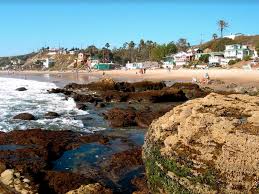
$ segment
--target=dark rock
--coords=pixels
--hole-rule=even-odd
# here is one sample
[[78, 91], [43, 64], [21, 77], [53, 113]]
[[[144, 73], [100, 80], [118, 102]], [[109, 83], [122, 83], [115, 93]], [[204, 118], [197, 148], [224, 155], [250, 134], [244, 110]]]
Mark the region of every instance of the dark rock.
[[149, 190], [146, 176], [141, 176], [143, 177], [136, 177], [130, 181], [132, 182], [131, 183], [135, 186], [137, 191], [134, 192], [134, 194], [150, 194], [150, 191]]
[[52, 111], [48, 112], [43, 116], [48, 119], [56, 118], [60, 116], [58, 113], [54, 112], [50, 112]]
[[117, 90], [116, 89], [116, 82], [113, 80], [109, 78], [104, 78], [106, 79], [103, 79], [99, 81], [90, 83], [85, 86], [90, 90], [97, 91]]
[[202, 89], [200, 87], [198, 84], [190, 83], [175, 83], [169, 88], [174, 89], [182, 90], [185, 95], [188, 99], [192, 99], [196, 98], [205, 97], [208, 93], [209, 95], [209, 92]]
[[71, 83], [67, 85], [63, 88], [66, 89], [68, 90], [69, 89], [81, 89], [86, 87], [86, 84], [79, 84], [75, 83]]
[[122, 127], [135, 126], [137, 125], [135, 121], [136, 113], [135, 114], [135, 109], [131, 108], [123, 109], [118, 108], [114, 108], [105, 113], [105, 115], [104, 115], [107, 120], [109, 120], [112, 127]]
[[88, 176], [74, 173], [68, 172], [61, 172], [51, 171], [47, 171], [45, 175], [44, 180], [48, 185], [49, 189], [53, 191], [58, 194], [64, 194], [69, 191], [72, 190], [79, 188], [82, 184], [88, 184], [96, 182], [91, 177], [88, 173]]
[[152, 90], [160, 90], [164, 88], [165, 86], [166, 88], [166, 84], [163, 82], [155, 82], [147, 81], [144, 81], [140, 82], [135, 82], [131, 84], [132, 86], [133, 88], [134, 86], [135, 92], [138, 92]]
[[185, 96], [185, 93], [181, 90], [167, 90], [169, 91], [165, 90], [167, 91], [162, 91], [153, 95], [151, 95], [149, 100], [154, 103], [169, 102], [183, 102], [189, 99]]
[[137, 167], [143, 165], [142, 155], [142, 151], [141, 147], [137, 147], [139, 148], [135, 148], [121, 152], [113, 154], [110, 159], [107, 160], [102, 163], [101, 166], [102, 167], [104, 171], [108, 172], [108, 175], [110, 178], [115, 180], [118, 179], [127, 173], [132, 169]]
[[36, 120], [36, 119], [32, 114], [26, 113], [22, 113], [20, 114], [19, 114], [13, 117], [13, 119], [28, 120]]
[[104, 108], [106, 105], [104, 103], [100, 102], [98, 103], [96, 103], [95, 107], [98, 108]]
[[86, 110], [87, 108], [88, 107], [84, 104], [79, 103], [79, 105], [77, 102], [76, 107], [77, 109], [82, 110]]
[[21, 88], [17, 88], [16, 91], [24, 91], [28, 90], [24, 87], [19, 87]]
[[107, 137], [101, 137], [98, 141], [99, 143], [105, 145], [109, 143], [109, 138]]
[[88, 102], [92, 103], [98, 100], [98, 99], [93, 96], [94, 95], [86, 94], [80, 94], [74, 93], [70, 96], [77, 102]]
[[152, 121], [161, 116], [163, 115], [161, 114], [149, 111], [140, 111], [142, 112], [137, 112], [136, 115], [135, 120], [138, 126], [144, 128], [148, 128]]
[[0, 174], [6, 170], [6, 165], [4, 163], [0, 162]]
[[167, 106], [169, 107], [161, 109], [154, 111], [153, 109], [153, 111], [148, 108], [148, 109], [141, 110], [137, 110], [131, 107], [126, 108], [114, 108], [109, 110], [105, 113], [104, 114], [104, 118], [110, 121], [110, 125], [113, 127], [121, 127], [138, 126], [142, 128], [147, 128], [152, 122], [154, 120], [162, 116], [167, 112], [172, 109], [172, 106]]

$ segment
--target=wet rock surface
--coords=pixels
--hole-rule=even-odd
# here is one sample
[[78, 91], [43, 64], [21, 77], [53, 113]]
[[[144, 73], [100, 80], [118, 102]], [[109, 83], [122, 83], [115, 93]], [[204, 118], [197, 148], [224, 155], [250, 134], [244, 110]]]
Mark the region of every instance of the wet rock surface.
[[[4, 172], [3, 177], [0, 181], [7, 186], [7, 191], [11, 191], [15, 186], [15, 174], [18, 173], [21, 178], [18, 180], [24, 185], [33, 185], [27, 188], [31, 193], [58, 193], [62, 194], [77, 189], [82, 185], [86, 185], [98, 183], [104, 187], [97, 186], [95, 190], [109, 193], [112, 189], [116, 193], [129, 193], [134, 186], [128, 186], [132, 183], [130, 182], [132, 175], [127, 175], [140, 168], [143, 173], [143, 166], [141, 148], [132, 144], [133, 148], [128, 151], [125, 145], [130, 144], [129, 140], [120, 136], [106, 135], [98, 133], [90, 134], [68, 131], [47, 131], [39, 129], [31, 129], [23, 131], [15, 131], [0, 134], [0, 163]], [[85, 145], [91, 145], [93, 151], [97, 145], [101, 145], [103, 150], [110, 150], [113, 144], [109, 142], [116, 142], [125, 147], [124, 151], [110, 152], [110, 154], [105, 154], [105, 161], [100, 155], [100, 158], [91, 154], [92, 150], [85, 150], [86, 154], [92, 157], [96, 157], [96, 164], [90, 164], [85, 166], [80, 170], [74, 172], [70, 170], [65, 171], [53, 169], [53, 162], [62, 156], [64, 152], [77, 149]], [[133, 173], [134, 177], [138, 173]]]
[[146, 136], [143, 151], [148, 181], [152, 192], [166, 193], [258, 193], [258, 189], [259, 171], [258, 172], [259, 154], [259, 98], [257, 97], [239, 94], [223, 95], [212, 93], [205, 97], [189, 101], [175, 108], [156, 121], [152, 123]]
[[157, 110], [152, 110], [148, 108], [147, 109], [143, 109], [137, 110], [133, 107], [121, 108], [113, 108], [104, 113], [104, 117], [109, 121], [111, 126], [114, 127], [124, 127], [137, 126], [142, 128], [146, 128], [150, 125], [152, 121], [158, 118], [163, 115], [167, 112], [172, 108], [172, 105], [168, 105], [166, 108], [162, 108]]

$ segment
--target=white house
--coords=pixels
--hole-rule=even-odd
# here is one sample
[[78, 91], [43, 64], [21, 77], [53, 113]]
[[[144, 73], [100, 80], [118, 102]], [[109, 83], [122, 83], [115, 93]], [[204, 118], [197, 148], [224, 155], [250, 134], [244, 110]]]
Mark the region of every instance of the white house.
[[224, 52], [212, 52], [207, 54], [211, 55], [209, 57], [209, 65], [222, 65], [222, 64], [224, 60]]
[[233, 40], [237, 37], [239, 36], [243, 36], [245, 34], [239, 33], [232, 34], [232, 32], [230, 35], [224, 36], [224, 38], [228, 38]]
[[176, 66], [182, 66], [188, 64], [191, 60], [193, 56], [193, 55], [194, 54], [185, 52], [181, 51], [183, 52], [178, 52], [177, 54], [173, 55], [174, 62]]
[[173, 55], [170, 55], [163, 58], [165, 59], [161, 62], [163, 63], [162, 67], [165, 68], [171, 68], [172, 69], [175, 65]]
[[88, 57], [87, 62], [88, 66], [90, 66], [92, 68], [96, 65], [100, 63], [100, 60], [98, 58], [94, 57]]
[[137, 69], [141, 69], [144, 68], [143, 63], [129, 63], [129, 61], [126, 65], [126, 69], [133, 70]]
[[252, 56], [253, 54], [253, 52], [249, 49], [247, 45], [233, 44], [235, 45], [227, 45], [225, 46], [224, 57], [230, 59], [241, 59], [241, 60], [246, 56]]
[[55, 55], [59, 53], [59, 49], [55, 48], [50, 48], [48, 51], [47, 55], [51, 56]]
[[69, 53], [71, 55], [75, 55], [76, 52], [74, 50], [70, 50]]
[[253, 56], [252, 57], [253, 59], [257, 59], [259, 56], [258, 57], [258, 53], [255, 49], [253, 52]]
[[52, 59], [48, 58], [47, 58], [43, 60], [43, 64], [42, 62], [44, 68], [48, 68], [55, 63], [54, 62]]

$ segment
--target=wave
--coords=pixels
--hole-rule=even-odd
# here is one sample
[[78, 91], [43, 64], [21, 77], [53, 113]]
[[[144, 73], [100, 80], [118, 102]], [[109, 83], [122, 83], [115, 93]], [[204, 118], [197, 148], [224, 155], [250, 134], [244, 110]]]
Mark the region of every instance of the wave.
[[[83, 123], [80, 119], [77, 119], [77, 116], [88, 115], [88, 111], [83, 111], [76, 108], [76, 104], [72, 98], [66, 100], [64, 94], [50, 94], [46, 91], [49, 89], [58, 87], [53, 83], [43, 82], [11, 78], [4, 78], [0, 77], [0, 130], [5, 132], [17, 129], [38, 128], [42, 128], [52, 130], [72, 130], [92, 132], [92, 131], [99, 130], [98, 128], [94, 129], [85, 127]], [[34, 121], [30, 121], [14, 120], [12, 118], [16, 115], [24, 112], [31, 113], [38, 119]], [[61, 115], [59, 118], [51, 119], [45, 119], [44, 114], [50, 111], [56, 112]], [[27, 91], [17, 91], [15, 90], [20, 87], [24, 87], [27, 88]]]

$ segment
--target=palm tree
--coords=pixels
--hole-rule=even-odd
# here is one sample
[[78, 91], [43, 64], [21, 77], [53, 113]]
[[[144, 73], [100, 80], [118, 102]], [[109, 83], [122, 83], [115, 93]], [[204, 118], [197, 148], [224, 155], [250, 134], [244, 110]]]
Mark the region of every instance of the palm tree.
[[218, 37], [218, 36], [215, 32], [212, 36], [215, 41]]
[[132, 63], [134, 59], [133, 58], [133, 54], [134, 48], [136, 44], [135, 45], [134, 41], [130, 41], [128, 44], [129, 49], [130, 51], [130, 55], [131, 61]]
[[225, 30], [228, 26], [229, 28], [229, 26], [228, 22], [227, 22], [223, 20], [219, 20], [218, 23], [217, 23], [220, 29], [221, 34], [221, 38], [223, 38], [223, 30]]

